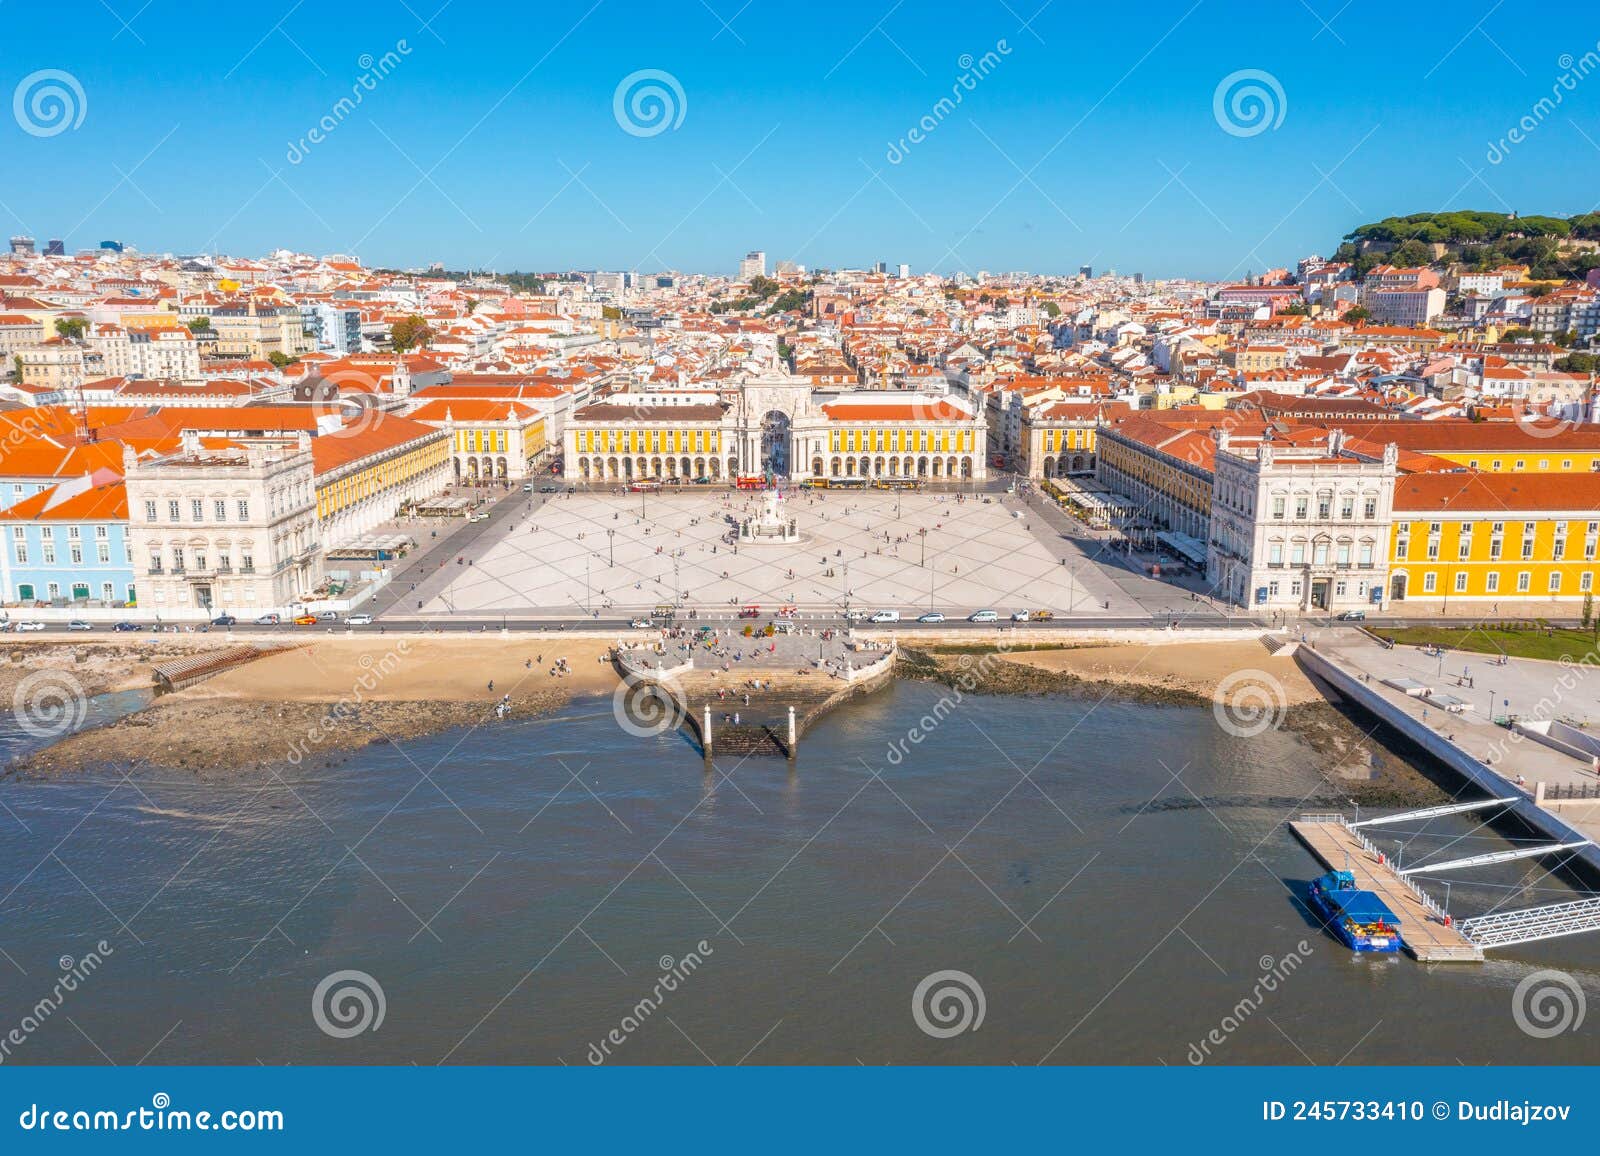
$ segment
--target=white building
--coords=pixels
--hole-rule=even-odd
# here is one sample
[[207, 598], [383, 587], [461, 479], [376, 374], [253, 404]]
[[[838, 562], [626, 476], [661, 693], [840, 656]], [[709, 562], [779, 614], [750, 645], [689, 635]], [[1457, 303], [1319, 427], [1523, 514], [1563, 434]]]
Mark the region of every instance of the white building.
[[130, 446], [123, 451], [134, 569], [142, 607], [166, 618], [202, 618], [223, 610], [243, 616], [285, 610], [311, 592], [320, 579], [315, 485], [310, 438], [249, 440], [221, 449], [201, 449], [198, 437], [186, 433], [184, 448], [176, 454], [141, 460]]
[[1387, 447], [1382, 461], [1363, 460], [1345, 452], [1343, 431], [1331, 431], [1326, 445], [1290, 446], [1267, 442], [1232, 448], [1227, 430], [1217, 431], [1207, 559], [1208, 577], [1219, 595], [1259, 613], [1332, 613], [1381, 605], [1387, 585], [1390, 525], [1398, 459], [1394, 445]]
[[764, 251], [754, 250], [748, 252], [740, 263], [738, 281], [747, 282], [758, 276], [766, 276], [766, 255]]

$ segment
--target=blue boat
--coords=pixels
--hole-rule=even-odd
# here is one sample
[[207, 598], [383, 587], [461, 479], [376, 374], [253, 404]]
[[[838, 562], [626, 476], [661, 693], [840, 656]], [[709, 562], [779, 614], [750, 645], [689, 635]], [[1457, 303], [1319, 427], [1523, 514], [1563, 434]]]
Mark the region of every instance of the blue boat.
[[1357, 889], [1351, 871], [1331, 870], [1310, 884], [1310, 901], [1312, 908], [1340, 940], [1356, 952], [1396, 952], [1402, 948], [1398, 918], [1375, 894]]

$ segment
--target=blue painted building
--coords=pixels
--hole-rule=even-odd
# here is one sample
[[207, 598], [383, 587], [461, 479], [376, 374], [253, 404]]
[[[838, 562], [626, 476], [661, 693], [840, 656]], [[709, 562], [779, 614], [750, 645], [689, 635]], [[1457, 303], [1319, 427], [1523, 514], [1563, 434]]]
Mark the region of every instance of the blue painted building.
[[136, 600], [124, 480], [113, 471], [105, 470], [63, 481], [0, 511], [0, 590], [6, 603], [30, 605], [35, 602], [105, 606], [131, 604]]

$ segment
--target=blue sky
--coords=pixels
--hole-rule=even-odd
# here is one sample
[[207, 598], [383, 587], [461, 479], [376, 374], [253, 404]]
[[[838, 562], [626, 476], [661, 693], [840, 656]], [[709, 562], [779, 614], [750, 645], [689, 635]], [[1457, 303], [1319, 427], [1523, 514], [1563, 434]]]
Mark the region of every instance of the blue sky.
[[[331, 5], [274, 0], [244, 5], [108, 0], [62, 8], [17, 2], [0, 6], [0, 83], [23, 115], [0, 119], [0, 228], [84, 246], [115, 236], [149, 251], [259, 253], [274, 247], [357, 254], [370, 264], [729, 271], [749, 247], [815, 267], [907, 262], [917, 271], [1075, 271], [1079, 266], [1221, 278], [1327, 251], [1356, 223], [1394, 213], [1464, 207], [1567, 214], [1592, 210], [1600, 198], [1600, 70], [1580, 80], [1495, 164], [1490, 149], [1600, 43], [1600, 10], [1592, 4], [1548, 5], [1535, 16], [1482, 0], [1438, 7], [1317, 0], [1262, 5], [1206, 0], [1136, 6], [976, 0], [958, 4], [869, 0], [823, 8], [742, 0], [495, 5], [419, 0]], [[651, 136], [624, 131], [613, 111], [618, 83], [641, 69], [669, 73], [683, 94], [681, 121]], [[1219, 82], [1246, 69], [1275, 79], [1273, 128], [1226, 131], [1213, 110]], [[68, 73], [82, 90], [82, 121], [54, 133], [28, 109], [26, 79], [46, 68]], [[352, 110], [333, 111], [385, 52], [396, 62]], [[895, 150], [925, 115], [936, 124], [921, 141]], [[979, 69], [955, 109], [935, 105]], [[336, 125], [316, 144], [306, 134], [329, 115]]]

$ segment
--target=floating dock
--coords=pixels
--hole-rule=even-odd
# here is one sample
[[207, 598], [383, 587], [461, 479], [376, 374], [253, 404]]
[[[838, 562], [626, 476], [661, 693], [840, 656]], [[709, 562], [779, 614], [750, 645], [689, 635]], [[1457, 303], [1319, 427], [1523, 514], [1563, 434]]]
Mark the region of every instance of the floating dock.
[[1358, 889], [1375, 893], [1397, 917], [1405, 950], [1420, 962], [1482, 962], [1483, 950], [1454, 926], [1447, 925], [1436, 904], [1407, 881], [1392, 865], [1382, 859], [1371, 843], [1339, 815], [1306, 815], [1288, 825], [1298, 839], [1328, 868], [1353, 872]]

